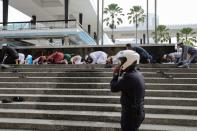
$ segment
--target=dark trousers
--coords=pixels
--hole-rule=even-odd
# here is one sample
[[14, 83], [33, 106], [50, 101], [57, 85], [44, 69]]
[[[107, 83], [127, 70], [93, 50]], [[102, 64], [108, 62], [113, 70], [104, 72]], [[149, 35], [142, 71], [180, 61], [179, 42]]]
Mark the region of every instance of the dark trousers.
[[3, 64], [16, 64], [16, 59], [12, 57], [9, 57], [9, 56], [4, 60]]
[[137, 109], [131, 110], [126, 110], [122, 109], [121, 118], [121, 130], [124, 131], [139, 131], [139, 128], [145, 117], [145, 115], [144, 110]]
[[192, 54], [189, 60], [188, 59], [188, 64], [192, 63], [196, 63], [197, 61], [197, 52], [193, 54]]

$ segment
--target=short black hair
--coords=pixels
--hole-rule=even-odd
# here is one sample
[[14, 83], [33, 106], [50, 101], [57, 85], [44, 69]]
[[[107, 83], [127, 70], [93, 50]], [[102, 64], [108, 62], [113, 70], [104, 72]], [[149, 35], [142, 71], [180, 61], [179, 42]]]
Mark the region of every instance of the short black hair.
[[176, 45], [178, 46], [182, 46], [183, 44], [183, 42], [181, 42]]
[[126, 46], [127, 49], [132, 49], [132, 47], [130, 43], [127, 43]]
[[93, 61], [92, 57], [88, 56], [85, 60], [85, 61], [87, 64], [91, 64]]

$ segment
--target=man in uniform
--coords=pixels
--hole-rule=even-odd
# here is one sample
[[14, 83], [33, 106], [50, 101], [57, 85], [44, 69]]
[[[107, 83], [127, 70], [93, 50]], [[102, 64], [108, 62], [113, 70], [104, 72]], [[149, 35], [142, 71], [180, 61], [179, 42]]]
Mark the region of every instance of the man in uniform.
[[[122, 107], [121, 116], [121, 127], [122, 131], [138, 131], [139, 128], [141, 124], [145, 117], [144, 106], [145, 86], [145, 82], [143, 77], [141, 73], [136, 70], [135, 68], [140, 58], [139, 54], [131, 50], [124, 50], [119, 53], [120, 66], [115, 67], [113, 73], [113, 78], [110, 84], [112, 93], [113, 92], [121, 92], [121, 99], [120, 99]], [[124, 73], [123, 77], [119, 80], [119, 75], [121, 74]]]

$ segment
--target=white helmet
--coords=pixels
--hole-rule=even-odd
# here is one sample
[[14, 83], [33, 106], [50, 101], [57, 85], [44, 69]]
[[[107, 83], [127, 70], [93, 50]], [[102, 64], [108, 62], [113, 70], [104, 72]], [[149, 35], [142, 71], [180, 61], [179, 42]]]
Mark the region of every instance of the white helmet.
[[4, 47], [9, 46], [7, 45], [9, 44], [5, 43], [1, 45], [3, 46], [1, 47]]
[[118, 59], [121, 60], [121, 68], [123, 71], [127, 69], [129, 67], [133, 65], [136, 60], [137, 64], [139, 64], [140, 56], [137, 52], [130, 50], [122, 50], [124, 51], [120, 51], [118, 54]]

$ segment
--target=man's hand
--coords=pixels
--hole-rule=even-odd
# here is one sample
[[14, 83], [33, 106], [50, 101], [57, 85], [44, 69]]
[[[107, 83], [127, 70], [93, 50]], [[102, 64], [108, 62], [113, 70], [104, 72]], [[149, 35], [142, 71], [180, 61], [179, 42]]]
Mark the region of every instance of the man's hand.
[[120, 69], [120, 68], [121, 67], [117, 66], [113, 68], [113, 75], [119, 75]]

